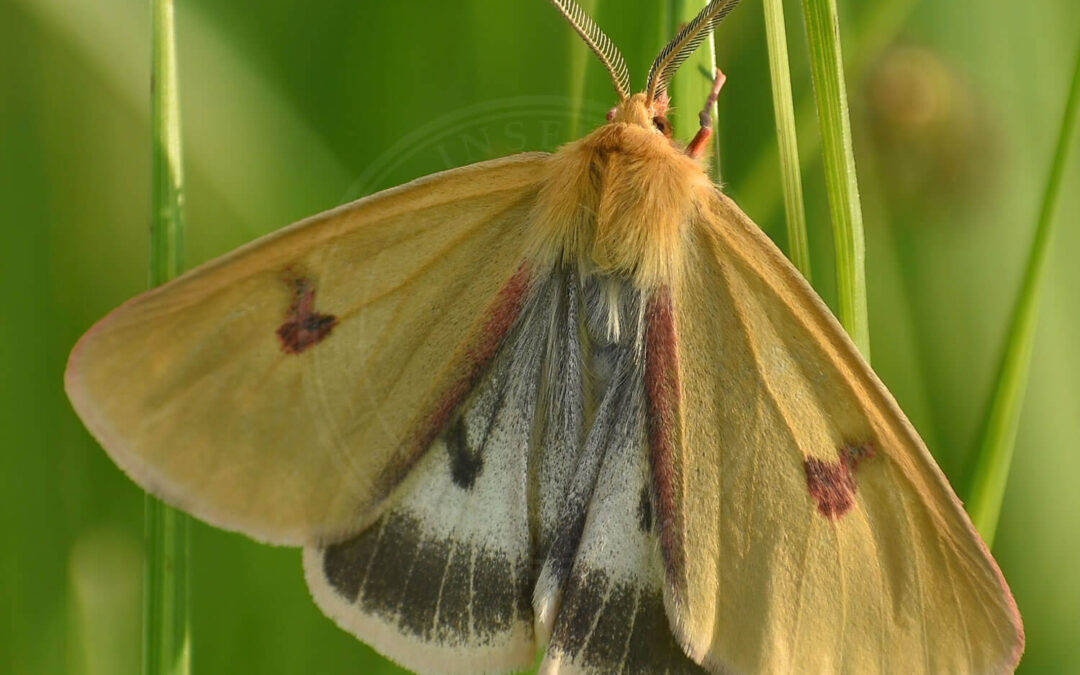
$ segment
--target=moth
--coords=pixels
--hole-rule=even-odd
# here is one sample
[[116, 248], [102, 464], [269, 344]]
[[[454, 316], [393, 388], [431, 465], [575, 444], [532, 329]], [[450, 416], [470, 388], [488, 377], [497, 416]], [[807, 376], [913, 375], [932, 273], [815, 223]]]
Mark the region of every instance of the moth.
[[619, 100], [605, 125], [552, 154], [526, 153], [448, 171], [361, 199], [276, 232], [129, 301], [94, 326], [73, 348], [65, 386], [78, 415], [120, 468], [150, 492], [212, 524], [272, 544], [303, 547], [303, 568], [315, 602], [337, 624], [394, 660], [420, 672], [503, 672], [527, 668], [544, 646], [543, 673], [1004, 672], [1016, 666], [1024, 645], [1021, 619], [1002, 575], [915, 430], [814, 291], [746, 215], [711, 182], [700, 159], [710, 120], [686, 149], [671, 141], [665, 90], [677, 68], [736, 3], [714, 0], [665, 47], [652, 66], [645, 92], [631, 95], [626, 65], [611, 42], [573, 0], [551, 0], [610, 71]]

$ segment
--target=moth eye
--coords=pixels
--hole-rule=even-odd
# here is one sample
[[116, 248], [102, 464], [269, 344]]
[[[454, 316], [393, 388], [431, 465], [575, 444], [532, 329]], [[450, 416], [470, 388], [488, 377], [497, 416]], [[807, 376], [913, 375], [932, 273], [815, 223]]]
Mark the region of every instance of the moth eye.
[[662, 133], [665, 137], [671, 138], [673, 133], [671, 124], [664, 116], [655, 116], [652, 121], [656, 129]]

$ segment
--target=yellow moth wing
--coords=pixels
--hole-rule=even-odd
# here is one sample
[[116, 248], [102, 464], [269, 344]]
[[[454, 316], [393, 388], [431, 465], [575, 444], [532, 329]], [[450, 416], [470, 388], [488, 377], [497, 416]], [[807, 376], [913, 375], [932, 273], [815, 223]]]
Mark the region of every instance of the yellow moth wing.
[[999, 571], [924, 444], [823, 303], [777, 249], [730, 200], [716, 192], [690, 230], [685, 275], [672, 291], [680, 383], [681, 434], [671, 445], [674, 543], [666, 599], [674, 630], [692, 658], [715, 672], [1005, 672], [1015, 667], [1023, 648], [1023, 631], [1014, 601]]
[[287, 227], [131, 300], [104, 318], [79, 341], [69, 360], [64, 383], [76, 411], [116, 463], [155, 495], [217, 526], [277, 544], [311, 544], [356, 532], [370, 522], [392, 485], [408, 467], [409, 436], [424, 425], [423, 415], [438, 414], [439, 398], [465, 378], [488, 312], [521, 265], [523, 232], [546, 154], [534, 152], [452, 170], [368, 197]]

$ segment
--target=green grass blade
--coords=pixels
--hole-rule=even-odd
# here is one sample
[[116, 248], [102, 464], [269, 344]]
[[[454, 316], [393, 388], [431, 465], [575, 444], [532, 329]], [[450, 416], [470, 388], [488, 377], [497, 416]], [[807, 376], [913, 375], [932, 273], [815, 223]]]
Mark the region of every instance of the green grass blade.
[[[866, 70], [869, 63], [897, 37], [917, 3], [917, 0], [894, 0], [874, 4], [866, 9], [864, 16], [857, 17], [858, 23], [850, 33], [852, 50], [845, 58], [848, 69], [858, 75]], [[739, 194], [742, 205], [762, 223], [769, 221], [781, 201], [776, 191], [775, 176], [780, 169], [778, 165], [778, 148], [768, 142], [759, 154], [744, 180], [740, 181]], [[796, 105], [796, 129], [800, 144], [800, 156], [802, 171], [808, 171], [818, 158], [821, 149], [819, 136], [814, 132], [816, 121], [813, 100], [808, 96]]]
[[[154, 0], [152, 12], [152, 54], [151, 75], [152, 177], [149, 278], [152, 287], [177, 276], [182, 267], [182, 169], [176, 59], [174, 10], [173, 0]], [[190, 672], [190, 661], [187, 582], [188, 572], [189, 518], [147, 494], [145, 505], [146, 562], [144, 585], [144, 632], [143, 675], [185, 675]]]
[[983, 427], [967, 507], [973, 522], [988, 546], [992, 546], [1009, 473], [1030, 363], [1039, 305], [1055, 211], [1068, 156], [1076, 133], [1078, 109], [1080, 105], [1080, 48], [1077, 57], [1054, 156], [1044, 194], [1022, 284], [1013, 312], [994, 390]]
[[188, 516], [168, 506], [147, 493], [145, 500], [145, 515], [146, 563], [144, 581], [143, 675], [185, 675], [190, 672], [190, 657], [187, 580], [188, 576], [189, 522]]
[[803, 0], [810, 56], [810, 64], [821, 131], [823, 156], [835, 248], [839, 319], [863, 355], [870, 358], [865, 279], [865, 249], [861, 207], [855, 168], [839, 34], [836, 0]]
[[775, 121], [779, 154], [781, 180], [787, 228], [788, 256], [807, 280], [811, 281], [811, 265], [797, 139], [797, 135], [791, 84], [786, 31], [782, 0], [763, 0]]

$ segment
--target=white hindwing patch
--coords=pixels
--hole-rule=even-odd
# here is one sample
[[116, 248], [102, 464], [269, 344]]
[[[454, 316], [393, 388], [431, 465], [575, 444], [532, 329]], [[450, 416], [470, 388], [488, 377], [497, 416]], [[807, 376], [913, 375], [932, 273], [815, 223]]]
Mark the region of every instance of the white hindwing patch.
[[641, 299], [626, 283], [590, 280], [582, 284], [570, 271], [557, 271], [535, 282], [521, 313], [489, 368], [397, 489], [379, 520], [352, 539], [323, 548], [304, 549], [305, 575], [317, 603], [339, 625], [403, 665], [424, 672], [505, 672], [531, 666], [538, 646], [550, 640], [543, 673], [701, 672], [674, 641], [663, 607], [663, 581], [646, 434]]
[[395, 492], [389, 507], [373, 525], [351, 540], [324, 548], [306, 548], [304, 555], [305, 575], [318, 605], [340, 625], [403, 665], [425, 672], [501, 672], [530, 666], [536, 653], [530, 604], [532, 588], [532, 548], [528, 515], [528, 450], [532, 434], [553, 303], [558, 299], [555, 280], [538, 281], [519, 318], [489, 369]]

